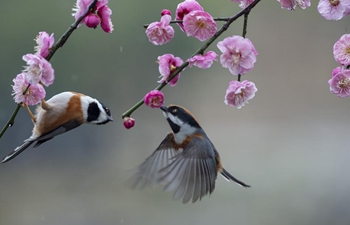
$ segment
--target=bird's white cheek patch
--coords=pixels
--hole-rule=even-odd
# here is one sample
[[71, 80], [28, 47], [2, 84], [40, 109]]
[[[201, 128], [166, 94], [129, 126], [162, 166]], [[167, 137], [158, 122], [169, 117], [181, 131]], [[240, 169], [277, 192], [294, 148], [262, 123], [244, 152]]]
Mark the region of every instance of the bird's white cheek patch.
[[183, 123], [183, 121], [182, 121], [177, 117], [169, 113], [168, 116], [169, 119], [175, 124], [181, 127], [181, 126]]

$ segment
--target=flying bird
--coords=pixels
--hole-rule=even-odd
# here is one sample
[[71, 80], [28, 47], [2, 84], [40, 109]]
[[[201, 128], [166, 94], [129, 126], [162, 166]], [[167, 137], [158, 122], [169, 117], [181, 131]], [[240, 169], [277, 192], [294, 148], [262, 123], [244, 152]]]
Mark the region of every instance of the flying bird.
[[167, 107], [160, 107], [172, 130], [165, 138], [154, 152], [141, 164], [137, 167], [136, 171], [129, 180], [129, 187], [133, 189], [141, 189], [148, 186], [164, 185], [164, 190], [174, 192], [173, 198], [178, 199], [182, 198], [182, 202], [186, 203], [191, 200], [194, 202], [213, 192], [215, 188], [215, 183], [218, 172], [228, 181], [232, 181], [243, 187], [250, 187], [250, 186], [232, 176], [228, 171], [224, 169], [218, 152], [215, 147], [199, 124], [193, 114], [183, 107], [175, 105], [170, 105]]
[[40, 106], [37, 107], [35, 116], [33, 115], [28, 106], [25, 105], [34, 124], [32, 135], [27, 139], [11, 153], [2, 159], [1, 163], [7, 162], [14, 158], [35, 142], [34, 148], [35, 148], [58, 135], [62, 134], [79, 126], [85, 123], [101, 125], [113, 121], [111, 114], [110, 109], [97, 100], [81, 93], [71, 92], [63, 92], [54, 96], [50, 99], [46, 101], [43, 99]]

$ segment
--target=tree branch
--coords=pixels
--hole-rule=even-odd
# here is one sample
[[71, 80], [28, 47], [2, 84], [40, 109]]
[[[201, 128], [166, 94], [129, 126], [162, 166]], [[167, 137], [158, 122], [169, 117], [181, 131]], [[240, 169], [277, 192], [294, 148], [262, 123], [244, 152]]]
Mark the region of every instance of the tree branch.
[[[90, 5], [88, 9], [78, 20], [73, 23], [61, 37], [51, 48], [49, 54], [46, 58], [47, 61], [51, 61], [50, 60], [59, 48], [63, 47], [63, 46], [66, 42], [75, 29], [79, 26], [80, 23], [93, 8], [95, 8], [96, 4], [98, 0], [94, 0], [92, 4]], [[21, 106], [21, 104], [17, 104], [17, 106], [11, 116], [7, 123], [4, 126], [0, 133], [0, 139], [6, 131], [8, 127], [12, 127], [14, 125], [15, 119]], [[30, 84], [29, 84], [23, 93], [24, 95], [28, 91]]]
[[[223, 33], [224, 33], [233, 22], [242, 16], [247, 14], [248, 16], [249, 12], [262, 0], [255, 0], [255, 1], [232, 17], [229, 17], [226, 22], [221, 28], [220, 30], [215, 33], [213, 37], [212, 37], [199, 49], [190, 57], [192, 57], [199, 54], [203, 54], [206, 49]], [[130, 117], [132, 113], [140, 107], [144, 103], [143, 99], [142, 99], [125, 112], [122, 114], [122, 118], [129, 117]], [[168, 82], [174, 78], [177, 75], [185, 68], [190, 64], [186, 61], [173, 72], [169, 77]], [[164, 88], [167, 84], [168, 83], [164, 82], [163, 83], [159, 85], [154, 89], [156, 90], [160, 90]]]

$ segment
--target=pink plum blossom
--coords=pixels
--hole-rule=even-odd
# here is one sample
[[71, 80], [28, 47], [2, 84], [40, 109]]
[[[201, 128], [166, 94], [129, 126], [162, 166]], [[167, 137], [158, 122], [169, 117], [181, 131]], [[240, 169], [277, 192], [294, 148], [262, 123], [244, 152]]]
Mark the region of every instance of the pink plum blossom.
[[125, 117], [123, 120], [124, 127], [127, 129], [129, 129], [133, 127], [134, 127], [135, 123], [135, 119], [129, 117]]
[[[165, 54], [163, 55], [158, 57], [159, 69], [161, 80], [158, 81], [158, 83], [168, 82], [168, 80], [170, 76], [177, 68], [179, 66], [183, 64], [183, 60], [181, 58], [177, 57], [175, 57], [171, 54]], [[169, 80], [169, 85], [171, 86], [175, 86], [177, 82], [180, 77], [180, 73], [179, 72], [170, 82]]]
[[[107, 33], [112, 33], [113, 29], [114, 30], [112, 22], [110, 16], [112, 15], [112, 11], [107, 5], [103, 5], [99, 7], [98, 8], [98, 14], [101, 19], [101, 26], [102, 30], [103, 30]], [[99, 5], [98, 2], [97, 5]]]
[[330, 92], [334, 94], [339, 97], [346, 97], [350, 96], [350, 69], [340, 69], [340, 71], [338, 68], [334, 69], [332, 74], [333, 76], [328, 82], [330, 86]]
[[164, 103], [164, 95], [161, 91], [157, 90], [152, 90], [154, 91], [151, 91], [144, 96], [144, 103], [148, 106], [152, 108], [160, 108]]
[[[185, 1], [179, 4], [178, 5], [175, 14], [175, 19], [178, 20], [183, 20], [186, 15], [192, 11], [199, 10], [199, 11], [203, 11], [204, 10], [202, 6], [195, 0], [185, 0]], [[184, 28], [182, 23], [178, 23], [179, 26], [181, 30], [185, 32]]]
[[[81, 23], [83, 23], [84, 22], [87, 26], [91, 28], [96, 28], [101, 22], [101, 27], [105, 32], [110, 33], [113, 31], [113, 25], [110, 17], [112, 13], [111, 9], [107, 6], [108, 2], [108, 0], [98, 0], [95, 7], [94, 8], [91, 12], [89, 12]], [[75, 7], [77, 7], [72, 9], [75, 11], [72, 15], [74, 16], [76, 21], [82, 16], [83, 16], [90, 6], [92, 4], [93, 0], [77, 0]]]
[[155, 45], [162, 45], [170, 41], [174, 36], [174, 31], [173, 27], [169, 25], [171, 20], [171, 16], [168, 14], [164, 14], [161, 18], [160, 22], [154, 22], [149, 25], [145, 31], [148, 38], [151, 43]]
[[342, 71], [342, 68], [340, 67], [335, 67], [337, 68], [333, 69], [332, 73], [332, 77], [333, 77], [338, 74], [338, 73]]
[[349, 64], [350, 66], [350, 34], [345, 34], [334, 44], [333, 48], [333, 52], [335, 60], [342, 65], [348, 66]]
[[39, 84], [31, 84], [29, 88], [26, 93], [27, 94], [23, 94], [29, 84], [27, 77], [25, 73], [22, 73], [17, 75], [15, 79], [13, 79], [14, 85], [12, 86], [13, 88], [13, 93], [14, 99], [17, 104], [24, 103], [28, 105], [34, 105], [38, 104], [41, 100], [41, 99], [45, 98], [46, 94], [45, 90], [43, 86]]
[[226, 92], [225, 99], [225, 104], [227, 105], [236, 107], [238, 109], [242, 108], [246, 103], [255, 96], [255, 91], [256, 93], [257, 89], [254, 83], [246, 80], [242, 81], [244, 82], [240, 82], [238, 81], [234, 80], [229, 83], [229, 86]]
[[230, 0], [237, 3], [241, 3], [239, 5], [240, 8], [244, 9], [245, 8], [253, 2], [255, 0]]
[[339, 20], [341, 19], [350, 13], [350, 1], [348, 0], [320, 0], [317, 8], [319, 12], [322, 16], [328, 20]]
[[35, 40], [37, 44], [37, 45], [35, 48], [36, 54], [41, 56], [45, 58], [48, 56], [50, 49], [53, 46], [54, 42], [54, 34], [51, 34], [51, 37], [47, 32], [43, 31], [41, 33], [40, 31]]
[[183, 28], [187, 36], [192, 36], [200, 40], [200, 41], [204, 41], [211, 37], [216, 33], [217, 29], [217, 25], [216, 23], [210, 14], [206, 12], [198, 10], [194, 10], [196, 11], [192, 11], [185, 16], [183, 20]]
[[244, 38], [239, 36], [226, 37], [223, 41], [218, 42], [217, 46], [223, 54], [220, 57], [220, 62], [224, 68], [228, 68], [230, 72], [234, 75], [244, 74], [254, 68], [254, 64], [256, 61], [256, 56], [258, 53], [252, 43], [248, 38]]
[[189, 64], [189, 67], [192, 67], [193, 65], [203, 69], [207, 69], [210, 68], [213, 63], [214, 60], [217, 61], [217, 57], [218, 55], [213, 51], [208, 51], [206, 54], [202, 55], [196, 55], [188, 60]]
[[25, 72], [29, 83], [32, 84], [36, 84], [40, 82], [41, 81], [45, 86], [49, 86], [53, 83], [55, 78], [54, 74], [54, 70], [51, 65], [46, 59], [39, 55], [29, 54], [25, 54], [22, 58], [27, 64], [24, 71], [22, 72]]
[[300, 7], [302, 9], [306, 9], [306, 8], [311, 6], [311, 0], [276, 0], [281, 3], [281, 7], [290, 10], [294, 10], [297, 8], [295, 7]]

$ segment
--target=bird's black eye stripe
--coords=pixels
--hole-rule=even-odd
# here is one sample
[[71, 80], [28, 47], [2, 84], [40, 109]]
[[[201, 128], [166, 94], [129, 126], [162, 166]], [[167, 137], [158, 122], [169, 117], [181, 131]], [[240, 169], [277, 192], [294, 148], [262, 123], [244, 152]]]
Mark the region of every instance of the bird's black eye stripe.
[[88, 107], [88, 115], [87, 120], [88, 122], [95, 121], [97, 120], [100, 114], [100, 109], [98, 108], [98, 104], [95, 102], [91, 102]]

